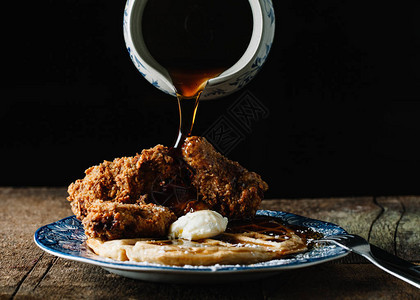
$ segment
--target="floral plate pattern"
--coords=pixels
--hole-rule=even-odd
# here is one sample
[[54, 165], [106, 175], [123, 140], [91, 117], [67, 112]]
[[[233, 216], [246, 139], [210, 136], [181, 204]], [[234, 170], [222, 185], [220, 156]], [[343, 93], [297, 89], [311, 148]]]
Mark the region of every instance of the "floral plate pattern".
[[[35, 232], [34, 239], [36, 244], [45, 251], [56, 256], [103, 267], [110, 272], [127, 277], [143, 280], [165, 282], [203, 282], [207, 283], [257, 279], [273, 275], [284, 270], [307, 267], [313, 265], [340, 258], [348, 254], [348, 250], [332, 245], [322, 245], [315, 247], [304, 253], [298, 254], [290, 258], [281, 259], [249, 265], [225, 265], [203, 266], [186, 266], [180, 267], [146, 263], [126, 262], [117, 261], [100, 257], [89, 250], [85, 243], [86, 237], [81, 223], [74, 215], [41, 227]], [[326, 236], [347, 233], [344, 229], [334, 224], [280, 211], [259, 210], [256, 215], [268, 216], [278, 218], [288, 224], [308, 227]]]

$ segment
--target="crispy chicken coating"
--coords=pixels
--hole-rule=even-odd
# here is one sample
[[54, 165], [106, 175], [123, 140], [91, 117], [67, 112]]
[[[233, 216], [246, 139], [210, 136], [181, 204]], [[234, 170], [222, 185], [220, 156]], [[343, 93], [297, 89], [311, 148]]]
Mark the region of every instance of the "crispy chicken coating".
[[176, 220], [176, 216], [168, 208], [152, 204], [146, 204], [142, 203], [136, 204], [125, 204], [114, 202], [95, 200], [89, 207], [87, 216], [82, 221], [87, 236], [93, 238], [98, 238], [104, 240], [110, 240], [123, 238], [146, 237], [160, 237], [166, 235], [170, 225]]
[[174, 159], [168, 155], [168, 148], [161, 145], [158, 145], [150, 149], [143, 150], [141, 154], [133, 157], [128, 157], [116, 158], [113, 162], [105, 161], [99, 165], [91, 167], [85, 171], [85, 178], [77, 180], [68, 187], [69, 198], [67, 198], [71, 203], [72, 209], [78, 219], [82, 220], [87, 215], [89, 207], [93, 201], [98, 200], [132, 204], [143, 200], [144, 195], [148, 194], [157, 178], [169, 178], [174, 176]]
[[165, 235], [171, 223], [178, 217], [191, 210], [212, 209], [229, 218], [245, 218], [254, 216], [268, 186], [256, 173], [250, 172], [235, 162], [231, 161], [216, 151], [206, 139], [201, 137], [188, 137], [179, 152], [160, 145], [145, 150], [133, 157], [116, 158], [112, 162], [106, 161], [85, 171], [85, 178], [77, 180], [69, 186], [68, 191], [72, 209], [78, 219], [82, 221], [87, 235], [105, 240], [132, 237], [148, 237]]
[[205, 138], [193, 136], [186, 139], [182, 149], [183, 158], [186, 162], [195, 172], [192, 183], [196, 188], [202, 200], [212, 209], [229, 218], [239, 219], [254, 216], [263, 198], [263, 193], [268, 189], [268, 185], [261, 178], [258, 174], [249, 171], [237, 163], [228, 159], [214, 149], [214, 148]]

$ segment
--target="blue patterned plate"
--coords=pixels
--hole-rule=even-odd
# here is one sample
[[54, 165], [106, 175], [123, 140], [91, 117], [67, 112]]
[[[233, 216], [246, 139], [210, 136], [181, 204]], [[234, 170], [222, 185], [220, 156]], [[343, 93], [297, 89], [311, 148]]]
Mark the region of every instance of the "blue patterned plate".
[[[210, 283], [242, 280], [257, 279], [273, 275], [280, 271], [306, 267], [343, 257], [349, 253], [342, 248], [332, 245], [322, 245], [314, 248], [304, 253], [298, 254], [290, 258], [281, 259], [249, 265], [225, 265], [203, 266], [186, 266], [182, 267], [143, 263], [117, 261], [100, 257], [89, 250], [85, 243], [86, 238], [81, 222], [75, 216], [71, 216], [39, 228], [35, 233], [34, 239], [36, 244], [45, 251], [56, 256], [102, 267], [112, 273], [136, 279], [164, 282], [195, 282]], [[334, 224], [304, 217], [289, 213], [277, 211], [259, 210], [256, 215], [275, 217], [289, 224], [308, 227], [327, 236], [347, 233], [344, 229]]]

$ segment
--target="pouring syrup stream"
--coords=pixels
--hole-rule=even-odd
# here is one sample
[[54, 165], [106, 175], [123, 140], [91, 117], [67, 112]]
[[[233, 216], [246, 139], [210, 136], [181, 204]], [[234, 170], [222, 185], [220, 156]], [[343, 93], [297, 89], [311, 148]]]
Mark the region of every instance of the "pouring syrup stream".
[[192, 70], [172, 69], [168, 68], [168, 71], [173, 81], [176, 91], [178, 104], [179, 118], [179, 129], [177, 138], [173, 148], [177, 149], [181, 147], [186, 137], [190, 136], [193, 128], [197, 113], [200, 97], [209, 80], [217, 76], [224, 71], [224, 68], [216, 68], [203, 70], [197, 69]]

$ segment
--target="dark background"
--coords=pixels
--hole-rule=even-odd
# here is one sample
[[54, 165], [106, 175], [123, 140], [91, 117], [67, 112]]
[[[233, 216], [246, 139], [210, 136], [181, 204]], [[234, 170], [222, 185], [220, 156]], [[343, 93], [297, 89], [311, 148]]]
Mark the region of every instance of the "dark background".
[[[259, 74], [245, 89], [226, 98], [201, 103], [194, 133], [199, 135], [212, 125], [245, 90], [250, 92], [269, 109], [269, 117], [254, 123], [250, 134], [228, 154], [230, 158], [259, 173], [271, 185], [266, 197], [301, 197], [412, 194], [419, 194], [420, 78], [420, 33], [419, 2], [345, 1], [316, 1], [274, 0], [276, 19], [276, 36], [269, 58]], [[1, 186], [64, 186], [83, 176], [83, 171], [92, 165], [121, 156], [128, 156], [159, 143], [171, 146], [176, 135], [178, 119], [175, 99], [162, 93], [143, 79], [130, 60], [126, 50], [122, 34], [123, 1], [84, 0], [28, 1], [24, 0], [2, 9], [2, 72], [0, 118]]]

